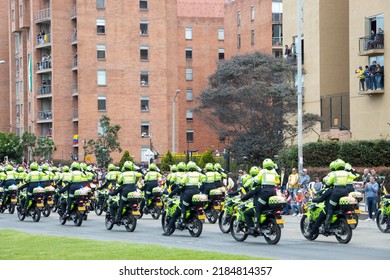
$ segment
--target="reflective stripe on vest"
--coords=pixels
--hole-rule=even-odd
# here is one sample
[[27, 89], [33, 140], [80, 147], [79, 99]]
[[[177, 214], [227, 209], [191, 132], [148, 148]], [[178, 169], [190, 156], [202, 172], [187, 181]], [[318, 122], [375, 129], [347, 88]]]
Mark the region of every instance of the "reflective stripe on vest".
[[262, 185], [275, 185], [276, 178], [276, 174], [274, 170], [266, 170], [263, 174], [262, 181]]
[[335, 187], [340, 186], [346, 186], [348, 179], [349, 173], [346, 171], [341, 171], [343, 170], [334, 172], [334, 184], [333, 184]]
[[206, 178], [205, 182], [208, 183], [214, 183], [215, 181], [215, 177], [216, 177], [214, 172], [207, 172], [206, 174]]
[[131, 171], [127, 171], [127, 172], [122, 173], [119, 180], [120, 182], [121, 180], [123, 184], [133, 184], [135, 183], [137, 178], [136, 177], [135, 172]]

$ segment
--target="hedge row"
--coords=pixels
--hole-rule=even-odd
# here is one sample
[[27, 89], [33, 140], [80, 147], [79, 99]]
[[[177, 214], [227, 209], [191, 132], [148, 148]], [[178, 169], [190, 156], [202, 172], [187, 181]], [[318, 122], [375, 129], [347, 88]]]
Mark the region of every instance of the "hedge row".
[[[390, 166], [390, 141], [386, 140], [376, 140], [372, 141], [359, 141], [337, 142], [332, 141], [307, 143], [303, 145], [303, 156], [304, 166], [318, 167], [327, 166], [335, 159], [340, 158], [354, 166]], [[278, 155], [278, 164], [287, 168], [297, 167], [298, 151], [297, 145], [282, 149]]]

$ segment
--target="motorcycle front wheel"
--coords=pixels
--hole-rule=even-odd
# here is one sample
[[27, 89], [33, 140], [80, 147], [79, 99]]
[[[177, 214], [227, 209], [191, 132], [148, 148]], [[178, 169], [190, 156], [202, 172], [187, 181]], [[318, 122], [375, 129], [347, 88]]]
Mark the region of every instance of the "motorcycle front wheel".
[[340, 219], [336, 228], [335, 236], [338, 242], [342, 244], [346, 244], [349, 243], [352, 237], [352, 229], [345, 219]]
[[281, 229], [277, 223], [275, 219], [267, 219], [262, 226], [263, 229], [265, 227], [267, 232], [265, 234], [264, 232], [264, 237], [267, 242], [267, 243], [272, 245], [276, 244], [280, 241], [281, 235]]
[[230, 224], [231, 216], [227, 214], [228, 213], [224, 210], [222, 210], [219, 216], [219, 226], [220, 230], [224, 233], [229, 233], [230, 231]]
[[304, 234], [308, 231], [310, 223], [310, 219], [306, 216], [305, 215], [301, 218], [300, 225], [301, 233], [303, 234], [306, 239], [312, 241], [316, 239], [318, 237], [319, 233], [318, 231], [310, 236], [305, 236]]
[[190, 235], [193, 237], [199, 237], [201, 234], [203, 229], [203, 225], [201, 221], [197, 219], [195, 220], [193, 220], [188, 230], [189, 230]]
[[100, 216], [103, 212], [103, 205], [99, 203], [96, 203], [94, 210], [97, 216]]
[[376, 216], [376, 223], [379, 230], [384, 233], [386, 232], [388, 218], [384, 213], [382, 209], [379, 209]]
[[124, 221], [124, 225], [127, 231], [129, 232], [133, 232], [135, 230], [137, 223], [137, 219], [132, 215], [127, 217], [126, 217]]
[[232, 217], [232, 219], [230, 225], [230, 231], [233, 238], [237, 241], [242, 242], [246, 240], [248, 236], [248, 234], [244, 232], [246, 232], [247, 228], [244, 222], [239, 219], [236, 217]]
[[26, 215], [24, 214], [22, 214], [20, 207], [20, 205], [17, 209], [17, 215], [19, 220], [22, 221], [25, 219]]
[[[162, 228], [164, 232], [167, 230], [167, 225], [168, 225], [171, 218], [172, 217], [167, 216], [166, 213], [167, 212], [163, 212], [161, 217]], [[175, 227], [174, 227], [170, 229], [169, 235], [170, 235], [175, 231]]]
[[107, 230], [111, 230], [113, 228], [114, 224], [114, 218], [112, 217], [111, 216], [109, 213], [107, 213], [105, 219], [105, 225]]

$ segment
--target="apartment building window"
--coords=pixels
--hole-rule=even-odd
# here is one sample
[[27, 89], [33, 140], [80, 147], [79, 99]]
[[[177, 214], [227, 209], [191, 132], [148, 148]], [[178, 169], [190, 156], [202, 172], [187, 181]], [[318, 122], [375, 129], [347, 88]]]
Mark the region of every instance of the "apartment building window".
[[96, 0], [96, 7], [99, 9], [104, 9], [105, 7], [105, 0]]
[[106, 111], [106, 96], [98, 96], [98, 111]]
[[97, 47], [97, 59], [100, 60], [105, 60], [106, 58], [106, 45], [104, 44], [98, 44]]
[[321, 124], [321, 130], [326, 131], [332, 128], [338, 128], [341, 130], [350, 130], [350, 110], [349, 95], [345, 95], [335, 96], [327, 96], [321, 97], [320, 105], [321, 107], [321, 117], [323, 121]]
[[192, 40], [192, 27], [186, 27], [185, 30], [185, 39], [188, 40]]
[[187, 129], [186, 134], [186, 138], [187, 142], [194, 142], [194, 130], [190, 129]]
[[241, 13], [239, 10], [237, 13], [237, 26], [240, 26], [241, 24]]
[[140, 23], [140, 35], [146, 35], [144, 36], [148, 35], [148, 20], [141, 20]]
[[255, 8], [253, 4], [251, 7], [251, 21], [254, 21], [255, 15]]
[[141, 135], [149, 135], [150, 129], [149, 121], [142, 121], [141, 124]]
[[224, 41], [224, 28], [219, 28], [218, 31], [218, 40], [220, 41]]
[[11, 17], [12, 21], [15, 21], [15, 11], [13, 8], [11, 12]]
[[193, 121], [193, 110], [191, 109], [187, 109], [186, 112], [186, 121]]
[[140, 46], [140, 60], [143, 61], [148, 61], [148, 46]]
[[237, 48], [240, 48], [241, 46], [241, 35], [239, 34], [237, 34]]
[[220, 60], [224, 60], [225, 59], [225, 55], [224, 48], [219, 48], [218, 51], [218, 59]]
[[142, 112], [146, 112], [149, 111], [149, 96], [141, 96], [141, 110]]
[[146, 0], [140, 0], [139, 2], [139, 6], [141, 10], [147, 10], [148, 8], [148, 1]]
[[143, 86], [148, 86], [149, 84], [149, 72], [145, 70], [143, 71], [141, 71], [140, 76], [140, 85]]
[[254, 46], [255, 40], [255, 32], [253, 28], [251, 31], [251, 46]]
[[97, 34], [105, 34], [106, 32], [105, 23], [105, 19], [103, 18], [99, 18], [101, 19], [97, 19], [96, 23], [97, 27]]
[[186, 80], [188, 81], [192, 81], [193, 79], [193, 69], [191, 68], [186, 68]]
[[98, 86], [106, 86], [107, 82], [106, 84], [106, 70], [98, 70], [97, 72]]
[[23, 4], [20, 4], [19, 7], [19, 17], [23, 17]]
[[186, 101], [193, 101], [193, 89], [191, 88], [186, 88]]
[[186, 51], [186, 60], [192, 60], [192, 48], [191, 47], [187, 47], [185, 53]]

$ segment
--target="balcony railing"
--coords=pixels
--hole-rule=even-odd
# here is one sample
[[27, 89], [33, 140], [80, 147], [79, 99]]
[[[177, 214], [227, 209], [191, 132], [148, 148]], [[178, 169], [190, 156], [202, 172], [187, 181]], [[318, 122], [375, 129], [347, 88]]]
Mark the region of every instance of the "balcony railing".
[[367, 36], [359, 38], [359, 53], [361, 53], [361, 54], [366, 52], [371, 53], [384, 53], [384, 34], [378, 34], [373, 38], [369, 38], [372, 36]]
[[358, 79], [358, 90], [359, 94], [368, 95], [384, 94], [384, 75], [373, 75], [375, 76], [371, 76], [364, 78], [366, 79]]
[[47, 61], [42, 61], [37, 63], [37, 69], [38, 71], [41, 70], [51, 69], [52, 68], [51, 64], [51, 60], [45, 60]]
[[46, 21], [50, 21], [51, 19], [51, 9], [49, 8], [47, 9], [39, 10], [36, 15], [35, 20], [36, 23]]
[[71, 41], [72, 39], [72, 43], [77, 42], [77, 32], [73, 32], [72, 37]]
[[76, 18], [77, 16], [77, 10], [76, 6], [73, 6], [71, 9], [70, 13], [71, 17], [72, 18]]
[[44, 111], [39, 111], [38, 114], [38, 120], [51, 120], [52, 118], [52, 110], [46, 110]]
[[43, 35], [38, 35], [37, 40], [37, 47], [42, 46], [40, 45], [50, 44], [51, 42], [51, 35], [49, 34], [44, 34], [46, 35], [41, 36]]
[[283, 47], [283, 37], [272, 37], [272, 46], [275, 47]]
[[282, 22], [283, 20], [283, 14], [281, 13], [272, 13], [272, 22]]
[[51, 85], [42, 85], [44, 86], [40, 86], [39, 89], [39, 94], [42, 95], [48, 95], [52, 94], [52, 90]]
[[72, 68], [77, 68], [78, 67], [78, 63], [77, 58], [73, 58], [72, 64]]
[[73, 111], [73, 118], [74, 120], [78, 119], [78, 111], [79, 110], [75, 109]]
[[78, 95], [78, 84], [74, 84], [73, 87], [73, 95]]

